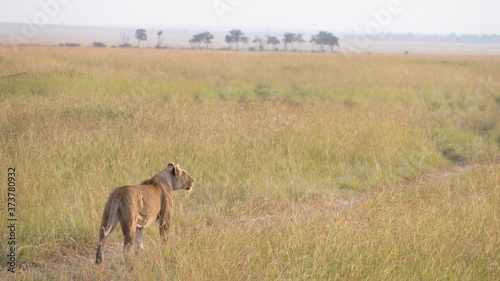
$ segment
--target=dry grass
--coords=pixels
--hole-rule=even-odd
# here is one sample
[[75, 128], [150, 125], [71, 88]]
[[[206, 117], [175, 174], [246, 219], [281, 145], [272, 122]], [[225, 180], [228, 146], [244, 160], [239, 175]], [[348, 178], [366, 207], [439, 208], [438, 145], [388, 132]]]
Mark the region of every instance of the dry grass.
[[[240, 53], [236, 52], [25, 47], [18, 55], [0, 47], [1, 163], [18, 168], [19, 269], [25, 269], [18, 279], [151, 279], [212, 280], [299, 279], [498, 279], [498, 230], [499, 181], [498, 166], [471, 171], [442, 182], [408, 185], [404, 184], [455, 166], [476, 163], [498, 164], [500, 135], [498, 87], [488, 78], [500, 76], [498, 57], [366, 56], [320, 54]], [[112, 254], [102, 267], [92, 266], [98, 223], [107, 195], [115, 186], [136, 183], [162, 169], [170, 160], [180, 164], [197, 179], [193, 194], [177, 194], [170, 242], [161, 248], [155, 229], [148, 229], [145, 253], [138, 257]], [[119, 254], [121, 233], [112, 235], [111, 244]]]

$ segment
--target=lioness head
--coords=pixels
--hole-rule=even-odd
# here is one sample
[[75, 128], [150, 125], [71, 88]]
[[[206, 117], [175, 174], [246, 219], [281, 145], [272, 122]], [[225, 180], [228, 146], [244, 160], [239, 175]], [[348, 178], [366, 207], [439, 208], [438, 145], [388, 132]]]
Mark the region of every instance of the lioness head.
[[195, 181], [188, 173], [177, 165], [171, 162], [167, 165], [167, 169], [166, 170], [171, 174], [172, 178], [172, 186], [173, 190], [179, 190], [183, 189], [189, 191], [191, 191]]

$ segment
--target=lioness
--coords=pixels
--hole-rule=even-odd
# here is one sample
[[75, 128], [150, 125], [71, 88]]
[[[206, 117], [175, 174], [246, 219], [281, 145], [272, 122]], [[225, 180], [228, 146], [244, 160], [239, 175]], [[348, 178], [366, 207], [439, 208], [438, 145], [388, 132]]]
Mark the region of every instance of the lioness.
[[166, 169], [158, 173], [150, 179], [142, 181], [139, 185], [127, 186], [118, 187], [111, 192], [105, 206], [100, 227], [99, 238], [96, 255], [96, 264], [102, 263], [104, 249], [111, 233], [119, 221], [124, 237], [124, 251], [128, 251], [135, 244], [136, 248], [143, 249], [143, 244], [142, 229], [149, 226], [158, 219], [159, 223], [159, 230], [162, 241], [166, 241], [166, 235], [169, 228], [172, 214], [172, 191], [184, 189], [184, 190], [191, 191], [195, 180], [187, 173], [177, 165], [173, 163], [169, 163]]

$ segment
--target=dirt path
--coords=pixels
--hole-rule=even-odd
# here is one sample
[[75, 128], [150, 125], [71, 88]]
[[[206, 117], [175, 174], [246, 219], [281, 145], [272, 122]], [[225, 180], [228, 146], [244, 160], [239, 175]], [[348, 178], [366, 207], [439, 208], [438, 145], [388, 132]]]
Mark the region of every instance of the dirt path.
[[374, 191], [362, 193], [356, 193], [342, 197], [333, 195], [324, 197], [318, 200], [313, 201], [306, 204], [298, 202], [290, 205], [290, 207], [275, 213], [270, 213], [256, 217], [242, 217], [237, 221], [241, 224], [250, 224], [254, 227], [266, 227], [273, 223], [273, 221], [291, 217], [298, 218], [296, 217], [307, 219], [311, 217], [323, 214], [346, 211], [367, 199], [376, 196], [382, 192], [396, 188], [410, 188], [430, 184], [444, 182], [448, 180], [462, 175], [471, 171], [494, 168], [500, 168], [500, 165], [473, 164], [465, 166], [456, 166], [449, 170], [431, 173], [423, 175], [417, 180], [398, 183], [383, 187]]

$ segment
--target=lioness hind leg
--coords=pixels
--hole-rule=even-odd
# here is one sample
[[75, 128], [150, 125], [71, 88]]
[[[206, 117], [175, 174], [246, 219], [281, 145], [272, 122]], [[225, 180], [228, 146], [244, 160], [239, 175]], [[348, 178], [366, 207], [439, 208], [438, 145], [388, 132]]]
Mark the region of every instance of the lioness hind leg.
[[129, 252], [130, 249], [134, 247], [135, 240], [136, 234], [136, 224], [135, 222], [131, 222], [127, 223], [127, 222], [120, 221], [120, 223], [122, 231], [124, 238], [124, 249], [123, 247], [124, 252]]
[[144, 248], [143, 243], [143, 229], [138, 227], [136, 229], [135, 246], [136, 250], [141, 250], [141, 252]]

